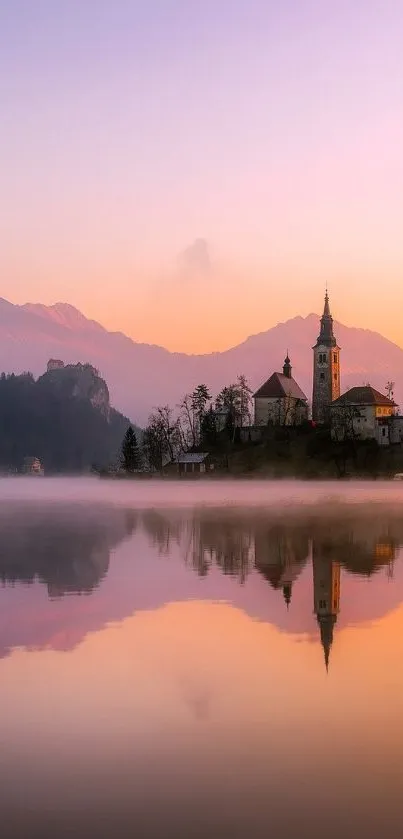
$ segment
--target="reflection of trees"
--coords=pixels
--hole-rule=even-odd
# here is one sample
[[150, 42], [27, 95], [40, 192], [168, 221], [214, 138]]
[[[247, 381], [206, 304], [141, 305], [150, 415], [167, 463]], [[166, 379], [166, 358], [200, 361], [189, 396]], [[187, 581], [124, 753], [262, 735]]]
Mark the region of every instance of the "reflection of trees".
[[143, 512], [141, 518], [141, 522], [145, 532], [148, 536], [152, 545], [156, 547], [160, 555], [167, 555], [171, 552], [173, 544], [179, 544], [183, 535], [184, 523], [183, 519], [179, 516], [171, 515], [158, 511], [150, 509]]
[[282, 591], [287, 604], [290, 602], [293, 585], [306, 565], [312, 544], [317, 556], [340, 563], [348, 572], [361, 575], [371, 575], [383, 567], [391, 568], [399, 545], [403, 544], [403, 522], [397, 514], [386, 511], [375, 513], [372, 509], [361, 507], [357, 510], [341, 509], [296, 512], [286, 512], [275, 515], [272, 511], [213, 509], [198, 510], [187, 513], [183, 511], [146, 511], [141, 516], [142, 526], [160, 553], [168, 555], [175, 544], [185, 561], [201, 576], [206, 576], [214, 565], [243, 583], [254, 566], [273, 588]]
[[205, 573], [206, 561], [208, 557], [208, 565], [215, 564], [225, 573], [237, 577], [242, 584], [245, 580], [251, 567], [252, 530], [250, 524], [246, 521], [230, 518], [223, 519], [215, 517], [210, 518], [206, 516], [199, 520], [197, 529], [194, 525], [194, 534], [198, 535], [193, 556], [197, 557], [198, 563], [196, 570], [200, 573]]
[[250, 566], [252, 531], [247, 521], [239, 523], [232, 517], [223, 518], [215, 513], [196, 513], [189, 516], [179, 513], [165, 513], [154, 511], [147, 511], [142, 514], [142, 524], [153, 545], [157, 547], [160, 554], [169, 555], [174, 545], [178, 545], [184, 560], [190, 566], [201, 576], [206, 576], [213, 564], [221, 568], [224, 574], [234, 574], [242, 583], [245, 579]]
[[391, 573], [398, 548], [403, 542], [403, 522], [395, 515], [371, 515], [357, 514], [344, 518], [319, 521], [312, 525], [312, 535], [314, 550], [317, 554], [330, 561], [337, 561], [350, 573], [363, 576], [370, 576], [377, 572], [384, 567]]
[[0, 514], [0, 579], [4, 584], [20, 582], [30, 584], [37, 580], [45, 584], [51, 597], [61, 596], [68, 593], [90, 593], [108, 573], [110, 550], [123, 539], [134, 531], [137, 519], [133, 512], [111, 508], [97, 508], [74, 505], [67, 507], [55, 505], [38, 508], [32, 505], [22, 506], [4, 505]]

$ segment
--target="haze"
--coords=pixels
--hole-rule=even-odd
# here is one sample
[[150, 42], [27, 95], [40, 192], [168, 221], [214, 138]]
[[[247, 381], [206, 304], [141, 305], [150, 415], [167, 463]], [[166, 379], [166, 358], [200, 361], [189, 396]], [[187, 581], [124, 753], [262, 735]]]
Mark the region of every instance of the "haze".
[[222, 349], [295, 314], [305, 315], [320, 308], [326, 280], [329, 284], [335, 317], [347, 324], [372, 328], [401, 344], [399, 311], [403, 303], [401, 222], [403, 207], [402, 119], [401, 114], [403, 7], [399, 0], [365, 0], [330, 2], [319, 0], [226, 0], [189, 3], [185, 0], [88, 0], [15, 1], [0, 4], [0, 57], [2, 128], [0, 143], [2, 295], [15, 303], [68, 301], [109, 328], [123, 330], [133, 338], [188, 352]]

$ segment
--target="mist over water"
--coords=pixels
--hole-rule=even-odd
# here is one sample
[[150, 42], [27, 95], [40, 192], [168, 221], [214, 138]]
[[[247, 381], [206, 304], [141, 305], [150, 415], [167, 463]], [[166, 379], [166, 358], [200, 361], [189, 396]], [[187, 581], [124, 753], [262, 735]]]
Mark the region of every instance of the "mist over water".
[[403, 676], [399, 665], [403, 652], [403, 485], [397, 483], [322, 483], [236, 481], [118, 481], [19, 478], [0, 481], [0, 800], [3, 836], [170, 837], [314, 837], [401, 835], [403, 824], [401, 809]]
[[100, 480], [96, 478], [49, 478], [37, 480], [27, 476], [0, 480], [0, 500], [33, 501], [44, 503], [70, 502], [99, 504], [103, 502], [113, 505], [127, 505], [142, 509], [150, 507], [185, 508], [202, 506], [215, 507], [230, 506], [261, 507], [280, 512], [284, 505], [325, 505], [330, 503], [361, 504], [367, 502], [397, 506], [403, 505], [403, 482], [381, 481], [316, 481], [280, 480], [273, 481], [212, 479], [208, 480], [127, 480]]

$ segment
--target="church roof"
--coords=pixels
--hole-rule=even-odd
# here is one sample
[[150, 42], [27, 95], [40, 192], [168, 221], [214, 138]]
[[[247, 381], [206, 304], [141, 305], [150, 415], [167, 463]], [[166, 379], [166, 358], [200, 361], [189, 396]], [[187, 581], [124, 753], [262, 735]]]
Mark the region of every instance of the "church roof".
[[203, 463], [208, 456], [208, 452], [185, 452], [178, 455], [177, 462], [180, 464], [198, 464]]
[[307, 398], [297, 383], [294, 379], [283, 374], [284, 373], [274, 372], [266, 381], [254, 394], [254, 398], [275, 398], [280, 399], [290, 396], [295, 399], [301, 400], [306, 402]]
[[395, 407], [396, 403], [385, 395], [381, 393], [371, 386], [369, 385], [352, 388], [332, 402], [332, 406], [345, 405], [345, 404], [354, 405], [374, 405], [390, 407]]

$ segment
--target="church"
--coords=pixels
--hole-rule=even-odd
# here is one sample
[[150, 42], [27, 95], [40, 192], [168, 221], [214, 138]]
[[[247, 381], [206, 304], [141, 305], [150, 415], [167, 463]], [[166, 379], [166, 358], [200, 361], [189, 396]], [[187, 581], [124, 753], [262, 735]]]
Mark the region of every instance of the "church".
[[[287, 352], [282, 372], [274, 372], [253, 395], [254, 403], [254, 425], [257, 429], [268, 425], [283, 426], [299, 426], [309, 419], [308, 398], [292, 374], [291, 361]], [[312, 420], [316, 423], [327, 423], [330, 419], [330, 404], [340, 396], [340, 350], [333, 332], [333, 321], [330, 311], [329, 298], [326, 290], [324, 309], [320, 322], [320, 332], [313, 350], [314, 356], [312, 414]]]
[[283, 372], [274, 372], [258, 390], [253, 396], [254, 404], [255, 426], [259, 427], [271, 425], [280, 426], [293, 426], [300, 425], [308, 419], [308, 399], [292, 375], [291, 362], [287, 352], [283, 367]]
[[331, 426], [331, 437], [339, 442], [349, 437], [356, 439], [374, 439], [380, 446], [403, 442], [403, 419], [397, 415], [397, 406], [391, 397], [381, 393], [369, 385], [354, 387], [342, 395], [340, 383], [340, 348], [335, 335], [328, 294], [326, 288], [323, 313], [320, 319], [319, 334], [313, 348], [313, 369], [312, 410], [310, 415], [307, 397], [292, 374], [291, 361], [287, 350], [282, 372], [274, 372], [254, 394], [254, 426], [256, 439], [263, 434], [263, 428], [269, 426], [299, 426], [311, 419], [313, 424]]

